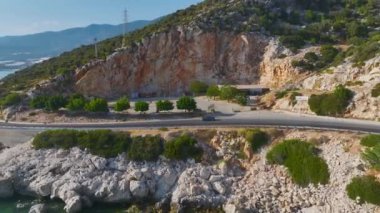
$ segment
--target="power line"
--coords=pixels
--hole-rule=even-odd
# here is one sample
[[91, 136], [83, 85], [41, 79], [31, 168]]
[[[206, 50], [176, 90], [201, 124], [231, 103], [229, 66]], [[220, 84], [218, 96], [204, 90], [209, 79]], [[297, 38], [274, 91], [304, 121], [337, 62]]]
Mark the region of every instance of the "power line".
[[122, 44], [122, 48], [126, 46], [126, 36], [127, 32], [128, 18], [128, 12], [126, 8], [124, 11], [123, 29], [123, 35]]

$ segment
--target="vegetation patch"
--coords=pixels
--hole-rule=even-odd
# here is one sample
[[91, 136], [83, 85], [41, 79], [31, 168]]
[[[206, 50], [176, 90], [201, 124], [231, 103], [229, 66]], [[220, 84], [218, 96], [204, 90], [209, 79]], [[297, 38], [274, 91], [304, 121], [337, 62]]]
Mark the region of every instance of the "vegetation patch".
[[140, 136], [134, 137], [127, 153], [127, 155], [128, 159], [136, 161], [156, 161], [161, 154], [163, 153], [163, 144], [164, 140], [158, 135], [154, 136], [149, 135], [145, 136]]
[[3, 108], [4, 108], [20, 104], [22, 102], [23, 96], [21, 94], [15, 93], [11, 93], [5, 96], [5, 97], [0, 99], [0, 107]]
[[361, 142], [361, 145], [369, 147], [373, 147], [380, 144], [380, 135], [376, 134], [369, 134], [362, 138], [360, 144]]
[[90, 153], [96, 155], [108, 158], [112, 157], [116, 157], [117, 155], [127, 151], [131, 140], [129, 133], [123, 132], [115, 132], [108, 130], [79, 131], [74, 130], [50, 130], [37, 134], [33, 140], [32, 144], [35, 149], [47, 149], [56, 148], [69, 149], [74, 147], [78, 147], [82, 149], [88, 149]]
[[349, 103], [353, 95], [352, 91], [348, 89], [341, 85], [338, 85], [332, 93], [325, 93], [321, 95], [311, 95], [311, 96], [308, 102], [309, 106], [311, 110], [312, 111], [318, 115], [331, 116], [340, 116], [344, 114]]
[[[107, 158], [112, 158], [118, 156], [119, 154], [126, 153], [126, 158], [135, 161], [156, 161], [160, 155], [163, 155], [169, 159], [182, 160], [193, 158], [197, 160], [201, 159], [203, 151], [198, 145], [197, 140], [186, 134], [178, 137], [166, 143], [159, 135], [151, 136], [153, 135], [131, 137], [128, 132], [116, 132], [109, 130], [100, 130], [82, 131], [64, 129], [60, 130], [50, 130], [42, 132], [36, 135], [32, 142], [33, 148], [36, 149], [69, 149], [75, 147], [77, 147], [83, 150], [87, 149], [91, 154]], [[167, 129], [162, 129], [162, 131], [167, 131]]]
[[364, 152], [362, 154], [362, 158], [373, 168], [377, 170], [380, 170], [380, 144], [376, 145], [375, 146], [366, 148]]
[[119, 99], [118, 99], [116, 103], [115, 102], [114, 110], [118, 112], [124, 111], [129, 109], [130, 107], [130, 103], [128, 98], [127, 97], [123, 97]]
[[329, 180], [329, 174], [328, 167], [325, 161], [317, 155], [317, 149], [311, 144], [304, 141], [296, 140], [285, 140], [285, 141], [273, 147], [267, 154], [266, 158], [270, 164], [276, 164], [283, 165], [287, 167], [291, 177], [295, 183], [301, 186], [306, 186], [311, 183], [314, 184], [327, 184]]
[[188, 134], [184, 134], [184, 135], [178, 137], [170, 141], [165, 143], [165, 147], [164, 156], [169, 159], [180, 160], [185, 160], [189, 158], [194, 158], [192, 159], [200, 160], [202, 155], [202, 150], [201, 148], [197, 146], [197, 140], [193, 138], [189, 135]]
[[380, 95], [380, 83], [379, 83], [376, 85], [375, 86], [371, 91], [371, 96], [374, 97], [379, 97]]
[[258, 129], [254, 129], [250, 130], [246, 130], [244, 133], [244, 136], [246, 140], [249, 144], [252, 150], [252, 151], [256, 152], [260, 150], [263, 146], [267, 145], [269, 141], [269, 137], [267, 133]]
[[357, 200], [361, 203], [369, 203], [377, 205], [380, 205], [380, 182], [377, 181], [375, 177], [371, 176], [363, 176], [361, 177], [356, 177], [352, 179], [351, 183], [347, 185], [346, 190], [348, 195], [351, 199], [356, 201], [358, 197], [359, 199]]

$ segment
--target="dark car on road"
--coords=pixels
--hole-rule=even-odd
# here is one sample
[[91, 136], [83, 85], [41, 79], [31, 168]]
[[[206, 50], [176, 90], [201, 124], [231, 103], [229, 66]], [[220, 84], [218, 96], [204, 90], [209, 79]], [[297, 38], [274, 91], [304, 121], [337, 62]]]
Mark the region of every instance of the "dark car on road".
[[212, 115], [206, 115], [202, 116], [202, 121], [216, 121], [215, 117]]

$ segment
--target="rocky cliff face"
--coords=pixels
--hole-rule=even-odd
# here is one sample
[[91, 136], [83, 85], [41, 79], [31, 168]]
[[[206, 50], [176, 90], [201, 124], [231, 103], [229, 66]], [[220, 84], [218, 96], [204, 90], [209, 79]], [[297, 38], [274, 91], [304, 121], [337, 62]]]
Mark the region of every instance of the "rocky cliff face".
[[[83, 68], [77, 71], [76, 91], [90, 96], [113, 97], [123, 95], [143, 94], [170, 95], [179, 95], [188, 90], [189, 84], [196, 79], [209, 83], [256, 84], [260, 83], [265, 85], [278, 86], [292, 78], [294, 69], [289, 65], [271, 67], [271, 59], [277, 52], [272, 50], [279, 44], [272, 44], [268, 49], [269, 39], [262, 35], [254, 33], [240, 34], [229, 32], [209, 32], [179, 28], [165, 33], [161, 33], [146, 39], [134, 47], [118, 51], [109, 57], [105, 62]], [[261, 80], [259, 79], [264, 72], [270, 72], [275, 69], [274, 73]], [[272, 75], [277, 75], [277, 73], [281, 74], [281, 81], [275, 83]], [[267, 55], [267, 60], [263, 60], [266, 51], [270, 51]]]

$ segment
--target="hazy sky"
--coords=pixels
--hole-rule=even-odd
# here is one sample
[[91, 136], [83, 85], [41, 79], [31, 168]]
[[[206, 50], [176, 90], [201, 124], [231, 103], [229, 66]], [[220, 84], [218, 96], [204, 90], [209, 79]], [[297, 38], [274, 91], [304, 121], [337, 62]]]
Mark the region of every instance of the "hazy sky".
[[137, 20], [151, 20], [164, 15], [171, 13], [202, 1], [203, 0], [0, 0], [0, 36], [9, 35], [20, 35], [48, 31], [55, 31], [73, 27], [84, 26], [95, 23], [98, 24], [120, 24], [123, 19], [123, 12], [124, 8], [128, 8], [128, 16], [130, 21]]

